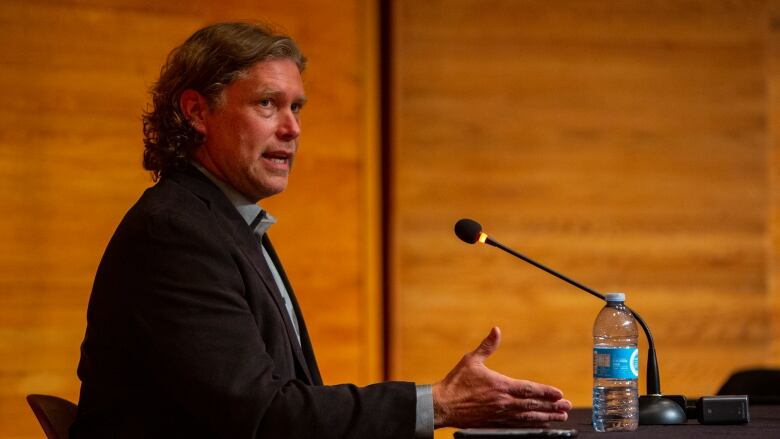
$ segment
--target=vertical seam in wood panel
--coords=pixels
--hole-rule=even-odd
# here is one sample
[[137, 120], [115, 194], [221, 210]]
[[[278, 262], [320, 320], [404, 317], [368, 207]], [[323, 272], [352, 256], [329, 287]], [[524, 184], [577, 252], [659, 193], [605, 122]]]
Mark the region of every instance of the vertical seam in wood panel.
[[361, 370], [362, 379], [365, 383], [378, 381], [384, 375], [383, 318], [381, 223], [380, 173], [378, 160], [380, 144], [379, 137], [379, 121], [380, 115], [379, 90], [377, 12], [377, 0], [359, 0], [362, 48], [363, 62], [362, 82], [363, 88], [362, 122], [361, 126], [363, 130], [360, 167], [363, 193], [361, 199], [363, 205], [361, 214], [364, 220], [363, 237], [363, 291], [360, 295], [363, 302], [362, 335], [367, 357]]
[[765, 106], [765, 114], [766, 132], [764, 137], [766, 149], [767, 171], [766, 179], [768, 199], [767, 198], [765, 252], [766, 288], [767, 306], [769, 310], [770, 342], [768, 347], [769, 358], [774, 358], [775, 343], [772, 336], [775, 332], [775, 326], [773, 307], [774, 302], [773, 293], [772, 255], [773, 233], [773, 180], [772, 151], [774, 132], [772, 125], [772, 115], [774, 91], [773, 80], [774, 63], [773, 54], [772, 10], [771, 6], [767, 5], [765, 22], [764, 48], [765, 64], [764, 68], [765, 76], [764, 81], [766, 97]]
[[393, 13], [392, 0], [379, 0], [379, 9], [380, 77], [381, 169], [382, 253], [382, 295], [383, 323], [382, 329], [383, 339], [383, 378], [387, 380], [394, 376], [395, 360], [393, 353], [395, 348], [394, 344], [395, 280], [395, 251], [393, 242], [395, 222], [393, 206], [393, 149], [394, 143], [393, 128], [393, 64], [392, 60], [393, 50]]

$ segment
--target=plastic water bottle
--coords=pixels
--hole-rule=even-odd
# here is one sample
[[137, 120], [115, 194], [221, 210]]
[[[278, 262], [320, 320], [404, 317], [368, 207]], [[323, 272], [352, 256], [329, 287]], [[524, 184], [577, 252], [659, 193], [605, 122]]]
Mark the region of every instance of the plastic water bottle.
[[624, 306], [625, 297], [624, 293], [608, 293], [606, 297], [606, 305], [595, 320], [593, 332], [594, 339], [593, 362], [594, 379], [593, 394], [593, 410], [592, 421], [594, 429], [599, 432], [618, 431], [635, 431], [638, 426], [638, 354], [637, 343], [638, 335], [637, 326], [631, 311]]

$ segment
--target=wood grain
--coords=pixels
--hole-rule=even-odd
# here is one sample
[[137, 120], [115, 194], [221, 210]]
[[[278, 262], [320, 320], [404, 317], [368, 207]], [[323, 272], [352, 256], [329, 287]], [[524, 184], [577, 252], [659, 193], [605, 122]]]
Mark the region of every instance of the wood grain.
[[490, 247], [464, 245], [453, 236], [452, 225], [461, 217], [477, 218], [494, 238], [599, 290], [626, 292], [630, 303], [651, 326], [658, 346], [664, 392], [695, 396], [713, 393], [734, 369], [779, 362], [769, 355], [779, 315], [768, 308], [777, 282], [777, 226], [777, 194], [777, 161], [767, 159], [778, 143], [769, 144], [770, 120], [777, 121], [777, 106], [769, 106], [767, 47], [778, 44], [767, 37], [770, 23], [766, 1], [459, 1], [395, 2], [393, 188], [392, 377], [428, 382], [440, 379], [463, 353], [474, 348], [494, 324], [504, 329], [504, 343], [489, 365], [506, 374], [558, 385], [576, 405], [590, 406], [592, 323], [601, 305], [593, 298]]
[[767, 30], [768, 44], [767, 54], [768, 58], [768, 65], [769, 115], [768, 119], [769, 133], [768, 137], [769, 145], [769, 182], [770, 188], [768, 226], [769, 237], [767, 271], [769, 290], [768, 304], [772, 312], [772, 342], [770, 354], [770, 359], [775, 365], [780, 364], [780, 0], [771, 0], [768, 5], [769, 15], [769, 25]]
[[199, 27], [214, 21], [245, 19], [269, 22], [294, 36], [310, 60], [304, 79], [310, 102], [303, 115], [304, 133], [289, 192], [264, 205], [280, 220], [271, 233], [302, 304], [326, 381], [368, 383], [382, 378], [377, 224], [376, 121], [378, 109], [374, 82], [376, 51], [373, 3], [360, 0], [340, 2], [339, 8], [309, 0], [283, 2], [225, 1], [70, 0], [66, 1], [7, 0], [0, 3], [0, 79], [4, 85], [4, 103], [0, 113], [0, 287], [0, 438], [39, 438], [43, 435], [23, 397], [29, 393], [50, 393], [77, 401], [79, 384], [75, 372], [84, 331], [86, 306], [94, 273], [106, 243], [124, 213], [152, 181], [140, 165], [142, 148], [140, 115], [148, 101], [147, 89], [155, 81], [166, 53]]
[[[498, 239], [602, 291], [623, 290], [655, 331], [665, 392], [710, 395], [732, 370], [745, 366], [780, 364], [780, 297], [777, 253], [780, 248], [777, 82], [777, 0], [595, 1], [401, 1], [394, 2], [393, 188], [391, 217], [391, 377], [430, 382], [438, 379], [496, 323], [504, 330], [504, 344], [488, 364], [504, 373], [559, 385], [578, 405], [590, 404], [590, 329], [600, 304], [574, 289], [487, 247], [468, 247], [453, 238], [451, 225], [462, 216], [475, 216]], [[166, 52], [201, 25], [218, 20], [256, 18], [278, 24], [297, 39], [311, 61], [304, 79], [311, 102], [306, 110], [301, 154], [288, 192], [263, 204], [281, 220], [272, 233], [307, 316], [327, 382], [378, 380], [382, 364], [378, 264], [377, 107], [375, 2], [355, 0], [332, 5], [306, 0], [288, 2], [92, 0], [52, 2], [11, 0], [0, 3], [0, 78], [6, 86], [0, 120], [0, 288], [0, 436], [21, 438], [42, 436], [22, 396], [33, 391], [78, 399], [75, 373], [89, 289], [101, 253], [120, 217], [151, 181], [140, 167], [140, 112]]]

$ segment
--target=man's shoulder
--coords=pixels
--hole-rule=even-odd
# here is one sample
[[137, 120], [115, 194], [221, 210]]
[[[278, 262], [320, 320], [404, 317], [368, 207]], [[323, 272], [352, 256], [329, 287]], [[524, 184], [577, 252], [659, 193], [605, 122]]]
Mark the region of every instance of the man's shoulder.
[[146, 190], [128, 213], [128, 215], [184, 215], [188, 216], [193, 215], [205, 214], [214, 209], [226, 209], [228, 201], [218, 188], [204, 176], [194, 169], [188, 169], [184, 171], [178, 171], [162, 178], [154, 185]]
[[206, 182], [193, 183], [186, 178], [180, 178], [176, 174], [163, 178], [147, 189], [126, 213], [116, 229], [115, 236], [128, 234], [132, 236], [145, 235], [167, 225], [173, 225], [197, 227], [207, 227], [217, 221], [218, 214], [214, 212], [215, 205], [218, 209], [221, 204], [217, 198], [220, 194], [209, 189], [206, 185], [212, 183]]
[[210, 204], [206, 198], [199, 196], [188, 186], [173, 178], [163, 178], [154, 185], [145, 190], [143, 194], [135, 204], [131, 210], [150, 213], [174, 212], [183, 209], [196, 210], [207, 210]]
[[249, 229], [243, 219], [221, 190], [201, 174], [189, 174], [175, 173], [161, 179], [153, 186], [147, 189], [125, 215], [117, 227], [111, 239], [107, 250], [113, 252], [135, 252], [138, 248], [171, 245], [198, 245], [212, 247], [243, 239], [241, 233]]

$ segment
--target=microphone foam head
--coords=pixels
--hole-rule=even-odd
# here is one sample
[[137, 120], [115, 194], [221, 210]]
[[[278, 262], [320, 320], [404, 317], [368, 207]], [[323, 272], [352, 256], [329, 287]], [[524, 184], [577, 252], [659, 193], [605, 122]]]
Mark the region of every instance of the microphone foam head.
[[476, 243], [479, 239], [483, 227], [476, 221], [469, 219], [461, 219], [455, 224], [454, 229], [456, 235], [463, 241], [470, 244]]

